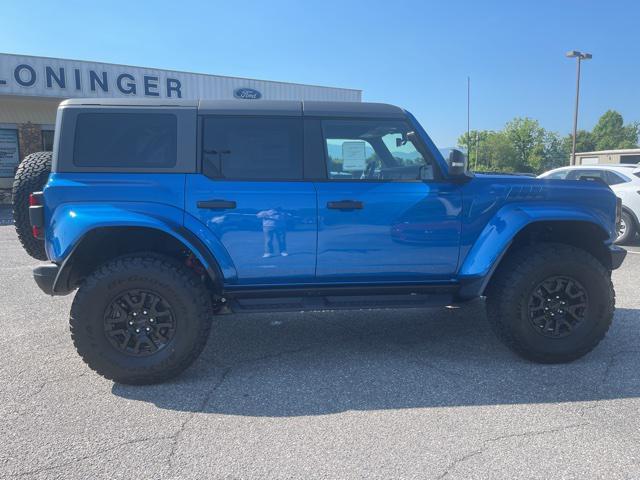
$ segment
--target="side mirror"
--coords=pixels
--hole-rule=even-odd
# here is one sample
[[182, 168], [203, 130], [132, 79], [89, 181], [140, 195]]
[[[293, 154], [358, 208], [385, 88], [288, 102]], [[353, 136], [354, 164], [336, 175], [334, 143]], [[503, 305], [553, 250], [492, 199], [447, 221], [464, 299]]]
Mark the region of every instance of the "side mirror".
[[463, 152], [456, 149], [452, 149], [449, 154], [447, 161], [448, 165], [448, 172], [451, 177], [462, 177], [467, 175], [467, 159]]

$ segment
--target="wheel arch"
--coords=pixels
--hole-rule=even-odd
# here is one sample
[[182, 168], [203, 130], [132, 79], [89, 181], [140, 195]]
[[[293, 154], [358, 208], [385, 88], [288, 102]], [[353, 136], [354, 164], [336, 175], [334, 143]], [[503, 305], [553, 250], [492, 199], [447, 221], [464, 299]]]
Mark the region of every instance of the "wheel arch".
[[62, 263], [53, 285], [53, 295], [61, 295], [72, 292], [81, 281], [101, 264], [117, 256], [145, 252], [153, 252], [175, 258], [186, 263], [202, 276], [203, 280], [217, 293], [222, 289], [223, 275], [219, 263], [210, 251], [197, 237], [187, 230], [182, 228], [178, 231], [168, 231], [149, 226], [100, 226], [89, 230], [80, 237]]
[[461, 276], [462, 285], [459, 294], [460, 299], [468, 299], [483, 295], [491, 281], [496, 271], [505, 261], [510, 256], [524, 246], [539, 243], [560, 243], [583, 249], [592, 255], [608, 270], [612, 269], [612, 259], [607, 245], [610, 235], [600, 224], [587, 220], [556, 220], [536, 220], [523, 225], [500, 250], [494, 249], [494, 257], [487, 270], [476, 275]]

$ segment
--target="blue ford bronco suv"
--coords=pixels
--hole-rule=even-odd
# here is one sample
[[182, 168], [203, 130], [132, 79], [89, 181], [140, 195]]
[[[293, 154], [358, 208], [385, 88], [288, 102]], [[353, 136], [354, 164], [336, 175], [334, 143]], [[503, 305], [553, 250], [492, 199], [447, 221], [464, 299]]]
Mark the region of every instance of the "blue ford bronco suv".
[[413, 116], [401, 108], [385, 104], [282, 101], [193, 101], [80, 99], [64, 101], [58, 109], [53, 153], [33, 153], [18, 167], [14, 187], [14, 218], [19, 237], [28, 254], [51, 263], [34, 268], [35, 283], [48, 295], [65, 295], [77, 290], [70, 314], [71, 338], [84, 361], [99, 374], [121, 383], [142, 384], [162, 381], [178, 374], [195, 360], [205, 346], [214, 314], [240, 312], [439, 307], [483, 297], [492, 329], [507, 346], [529, 360], [550, 363], [574, 361], [594, 348], [607, 332], [615, 310], [611, 271], [621, 265], [626, 252], [613, 245], [621, 206], [609, 188], [596, 182], [548, 180], [506, 175], [475, 175], [467, 170], [464, 155], [454, 149], [445, 159]]

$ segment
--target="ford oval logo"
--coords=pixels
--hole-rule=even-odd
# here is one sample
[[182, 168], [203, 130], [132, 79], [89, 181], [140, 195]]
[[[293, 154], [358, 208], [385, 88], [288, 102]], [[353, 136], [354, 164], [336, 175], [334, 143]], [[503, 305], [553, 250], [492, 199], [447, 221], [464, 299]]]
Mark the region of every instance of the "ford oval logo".
[[240, 99], [259, 99], [263, 96], [259, 91], [251, 88], [239, 88], [234, 90], [234, 97]]

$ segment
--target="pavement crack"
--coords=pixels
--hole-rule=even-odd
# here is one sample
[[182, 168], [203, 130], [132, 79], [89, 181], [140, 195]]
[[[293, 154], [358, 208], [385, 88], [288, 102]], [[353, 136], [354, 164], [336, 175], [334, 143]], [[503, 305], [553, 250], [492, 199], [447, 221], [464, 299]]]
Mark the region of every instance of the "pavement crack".
[[189, 413], [176, 432], [172, 435], [168, 437], [172, 440], [172, 446], [166, 460], [169, 471], [173, 471], [173, 461], [183, 434], [185, 431], [190, 421], [194, 418], [197, 413], [202, 413], [212, 398], [214, 394], [224, 382], [232, 369], [231, 367], [227, 367], [222, 373], [219, 381], [207, 392], [199, 406], [193, 411]]
[[36, 389], [37, 390], [30, 395], [32, 396], [36, 396], [40, 394], [44, 388], [48, 385], [76, 379], [83, 377], [88, 375], [88, 371], [80, 374], [72, 376], [62, 377], [50, 379], [41, 382]]
[[469, 452], [449, 463], [445, 470], [441, 475], [437, 477], [438, 480], [446, 478], [451, 472], [461, 464], [472, 458], [485, 453], [492, 445], [494, 443], [507, 439], [518, 438], [526, 438], [548, 434], [550, 434], [591, 425], [587, 422], [581, 422], [583, 423], [572, 424], [550, 429], [529, 431], [518, 433], [501, 435], [483, 440], [480, 448]]
[[484, 449], [476, 450], [472, 451], [457, 459], [456, 459], [449, 464], [446, 469], [441, 475], [436, 478], [440, 480], [447, 477], [450, 473], [453, 470], [460, 464], [468, 460], [473, 457], [483, 454], [486, 448], [482, 448]]
[[31, 470], [21, 472], [9, 476], [9, 478], [18, 478], [27, 476], [31, 476], [65, 467], [79, 462], [97, 457], [118, 449], [129, 445], [151, 441], [167, 440], [173, 438], [170, 436], [162, 436], [158, 437], [147, 437], [139, 439], [134, 439], [120, 443], [114, 446], [100, 450], [100, 451], [74, 458], [68, 461]]

